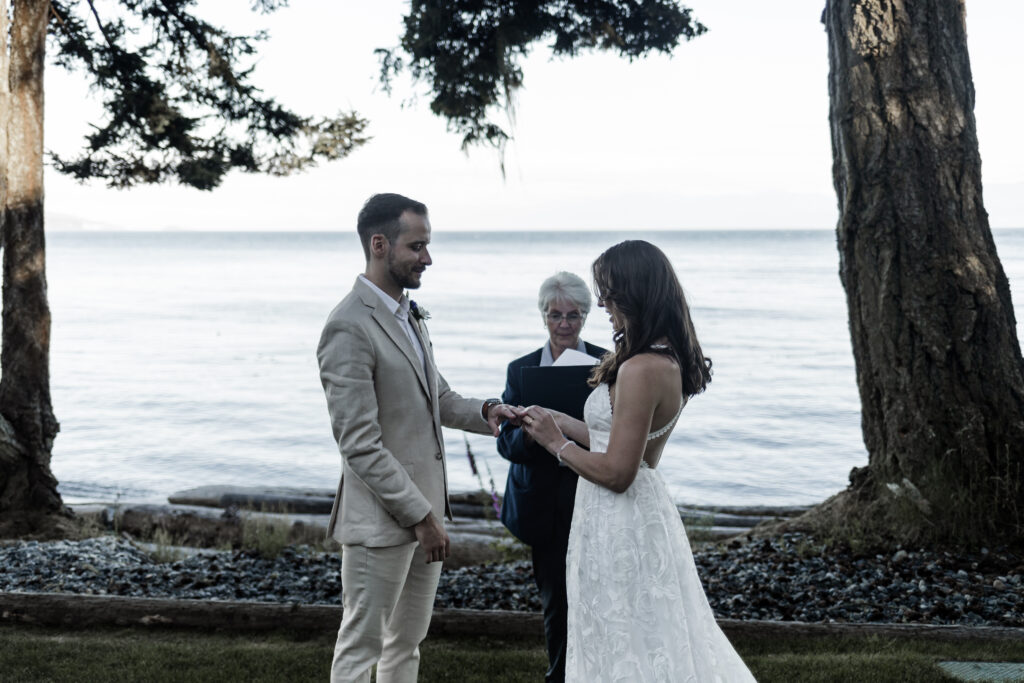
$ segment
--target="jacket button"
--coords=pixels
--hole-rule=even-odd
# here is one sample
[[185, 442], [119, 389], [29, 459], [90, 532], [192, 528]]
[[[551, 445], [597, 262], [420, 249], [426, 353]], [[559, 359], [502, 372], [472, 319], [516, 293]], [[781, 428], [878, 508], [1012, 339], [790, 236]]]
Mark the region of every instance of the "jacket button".
[[440, 460], [441, 460], [443, 456], [442, 455], [441, 453], [437, 453], [435, 456], [435, 459]]

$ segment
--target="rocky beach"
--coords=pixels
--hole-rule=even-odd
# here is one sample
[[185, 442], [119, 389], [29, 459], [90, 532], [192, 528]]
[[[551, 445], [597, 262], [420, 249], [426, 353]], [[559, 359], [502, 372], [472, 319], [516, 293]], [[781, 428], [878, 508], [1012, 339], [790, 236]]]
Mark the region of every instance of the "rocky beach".
[[[790, 533], [771, 539], [737, 540], [697, 546], [694, 553], [710, 604], [719, 618], [813, 622], [952, 624], [1024, 627], [1024, 557], [996, 548], [965, 555], [899, 548], [887, 554], [863, 553], [824, 547], [806, 534]], [[250, 551], [201, 550], [184, 559], [158, 561], [151, 550], [124, 536], [109, 535], [77, 541], [14, 541], [0, 545], [0, 591], [61, 593], [212, 600], [235, 600], [301, 604], [341, 604], [340, 558], [337, 553], [319, 552], [305, 546], [288, 547], [271, 559]], [[540, 603], [529, 562], [517, 561], [443, 570], [435, 607], [539, 612]]]

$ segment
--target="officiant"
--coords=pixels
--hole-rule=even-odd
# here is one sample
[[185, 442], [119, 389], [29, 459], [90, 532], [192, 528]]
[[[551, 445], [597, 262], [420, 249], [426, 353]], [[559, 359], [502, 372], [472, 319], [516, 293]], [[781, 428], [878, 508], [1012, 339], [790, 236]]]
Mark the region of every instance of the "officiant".
[[[512, 534], [531, 547], [535, 580], [542, 599], [549, 666], [545, 681], [564, 681], [565, 672], [567, 607], [565, 578], [567, 545], [574, 505], [577, 476], [571, 469], [562, 466], [542, 447], [534, 443], [522, 428], [506, 422], [497, 441], [498, 453], [511, 462], [501, 513], [502, 522]], [[549, 337], [542, 347], [509, 363], [502, 401], [507, 404], [524, 406], [537, 405], [558, 410], [580, 419], [590, 387], [586, 384], [591, 368], [607, 350], [581, 340], [580, 334], [591, 307], [591, 291], [578, 275], [562, 271], [546, 279], [539, 289], [538, 306]]]

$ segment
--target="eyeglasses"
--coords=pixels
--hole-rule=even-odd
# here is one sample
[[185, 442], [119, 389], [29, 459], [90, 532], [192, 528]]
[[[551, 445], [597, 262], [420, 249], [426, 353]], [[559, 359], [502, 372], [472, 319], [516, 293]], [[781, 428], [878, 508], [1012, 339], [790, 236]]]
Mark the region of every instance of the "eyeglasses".
[[559, 312], [548, 312], [546, 316], [547, 321], [552, 324], [559, 324], [564, 320], [571, 325], [579, 324], [582, 321], [584, 316], [575, 312], [564, 315]]

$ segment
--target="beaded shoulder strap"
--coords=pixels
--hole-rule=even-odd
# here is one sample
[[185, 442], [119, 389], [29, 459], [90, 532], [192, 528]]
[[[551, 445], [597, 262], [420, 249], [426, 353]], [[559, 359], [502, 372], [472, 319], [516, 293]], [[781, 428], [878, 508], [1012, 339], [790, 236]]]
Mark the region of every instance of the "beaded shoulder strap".
[[674, 417], [664, 426], [656, 431], [648, 434], [647, 441], [656, 439], [664, 435], [671, 429], [678, 420], [685, 405], [686, 401], [685, 399], [681, 398], [681, 402], [678, 410]]
[[[685, 405], [686, 401], [682, 399], [678, 410], [675, 416], [664, 426], [660, 429], [654, 432], [651, 432], [647, 437], [648, 441], [653, 440], [662, 436], [670, 430], [678, 420]], [[655, 350], [667, 350], [671, 349], [671, 346], [667, 344], [652, 344], [648, 347]]]

